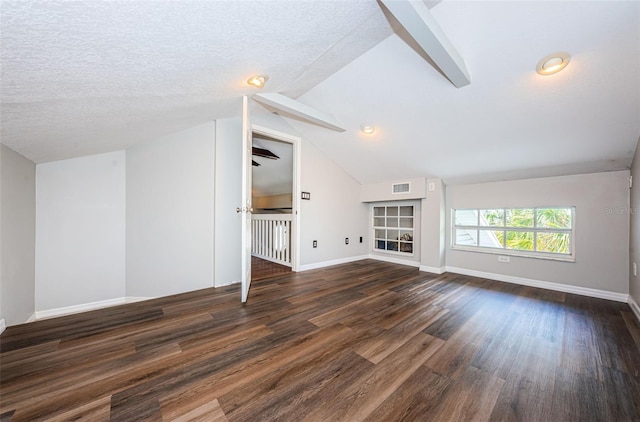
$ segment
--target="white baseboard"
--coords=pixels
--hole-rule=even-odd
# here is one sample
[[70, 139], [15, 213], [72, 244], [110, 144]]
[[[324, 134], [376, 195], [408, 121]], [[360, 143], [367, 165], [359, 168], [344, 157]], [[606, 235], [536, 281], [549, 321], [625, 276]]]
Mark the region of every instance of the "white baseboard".
[[420, 265], [419, 270], [421, 271], [438, 274], [442, 274], [446, 271], [446, 267], [433, 267], [424, 265]]
[[25, 323], [28, 323], [33, 322], [37, 320], [36, 313], [34, 312]]
[[367, 258], [371, 259], [387, 262], [416, 267], [420, 267], [420, 263], [415, 261], [389, 256], [378, 255], [374, 254], [369, 254]]
[[640, 322], [640, 307], [638, 304], [631, 295], [629, 295], [628, 302], [629, 305], [636, 317], [638, 321], [639, 324]]
[[369, 255], [359, 255], [361, 256], [356, 256], [326, 261], [315, 263], [310, 264], [300, 265], [298, 269], [299, 272], [331, 266], [336, 265], [353, 262], [369, 258]]
[[5, 321], [4, 319], [0, 319], [0, 334], [5, 331], [6, 327]]
[[511, 283], [569, 293], [621, 302], [628, 302], [629, 294], [619, 293], [596, 289], [563, 284], [525, 278], [485, 272], [455, 267], [446, 266], [446, 270], [449, 272], [477, 277], [484, 278]]
[[121, 297], [112, 299], [69, 306], [45, 310], [36, 311], [34, 315], [28, 322], [32, 322], [32, 320], [37, 320], [56, 317], [73, 314], [99, 309], [150, 299], [146, 297]]
[[152, 297], [125, 297], [124, 299], [124, 303], [129, 304], [127, 303], [132, 303], [153, 299]]
[[237, 284], [242, 282], [239, 280], [231, 280], [233, 281], [223, 282], [225, 283], [215, 284], [215, 282], [213, 287], [216, 288], [227, 286], [234, 284]]

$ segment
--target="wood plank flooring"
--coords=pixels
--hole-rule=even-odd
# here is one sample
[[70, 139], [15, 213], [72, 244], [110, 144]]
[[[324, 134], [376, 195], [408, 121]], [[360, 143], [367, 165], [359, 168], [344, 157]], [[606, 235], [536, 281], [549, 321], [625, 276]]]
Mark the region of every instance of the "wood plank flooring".
[[108, 421], [631, 421], [640, 421], [640, 326], [626, 304], [452, 274], [434, 275], [410, 267], [368, 260], [328, 268], [285, 275], [253, 282], [248, 304], [241, 306], [239, 286], [203, 290], [12, 327], [0, 336], [0, 421], [71, 420]]
[[253, 256], [251, 258], [251, 275], [252, 281], [262, 280], [268, 278], [276, 276], [280, 276], [291, 272], [291, 268], [280, 264], [275, 263]]

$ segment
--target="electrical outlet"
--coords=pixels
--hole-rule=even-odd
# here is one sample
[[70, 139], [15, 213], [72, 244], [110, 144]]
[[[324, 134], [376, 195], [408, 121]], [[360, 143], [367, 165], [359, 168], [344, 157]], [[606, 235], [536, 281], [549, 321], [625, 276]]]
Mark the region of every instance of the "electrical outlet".
[[498, 260], [499, 262], [508, 263], [510, 262], [510, 257], [506, 256], [498, 256]]
[[317, 240], [313, 240], [313, 248], [317, 248]]
[[348, 246], [349, 242], [349, 238], [347, 238], [349, 237], [345, 238], [345, 244], [347, 244]]
[[431, 191], [435, 191], [435, 184], [434, 182], [430, 182], [429, 184], [428, 182], [428, 190]]

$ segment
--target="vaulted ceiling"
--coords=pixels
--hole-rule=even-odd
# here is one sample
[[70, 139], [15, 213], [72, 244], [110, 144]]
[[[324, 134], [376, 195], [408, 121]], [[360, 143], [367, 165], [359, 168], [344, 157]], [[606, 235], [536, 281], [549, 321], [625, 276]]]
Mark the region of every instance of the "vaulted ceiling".
[[[435, 175], [451, 183], [623, 169], [629, 167], [640, 132], [640, 1], [426, 1], [434, 18], [465, 61], [472, 84], [457, 89], [430, 62], [379, 1], [233, 1], [129, 2], [1, 1], [0, 77], [1, 142], [38, 163], [125, 148], [136, 142], [215, 119], [239, 115], [239, 96], [258, 92], [244, 83], [251, 74], [264, 73], [271, 77], [262, 92], [279, 92], [334, 116], [347, 130], [341, 133], [289, 118], [291, 125], [362, 183]], [[541, 76], [534, 72], [539, 59], [558, 50], [572, 54], [570, 66], [554, 76]], [[376, 133], [367, 137], [358, 130], [362, 122], [376, 125]], [[253, 112], [266, 111], [254, 102]]]

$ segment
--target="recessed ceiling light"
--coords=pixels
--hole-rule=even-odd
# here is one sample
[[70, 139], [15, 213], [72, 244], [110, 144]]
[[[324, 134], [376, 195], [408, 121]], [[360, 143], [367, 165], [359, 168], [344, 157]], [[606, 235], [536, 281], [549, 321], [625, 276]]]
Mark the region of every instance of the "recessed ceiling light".
[[565, 52], [559, 52], [547, 56], [540, 60], [536, 66], [536, 70], [538, 74], [543, 75], [551, 75], [556, 73], [562, 70], [569, 64], [570, 60], [570, 55]]
[[263, 88], [263, 87], [268, 79], [269, 79], [268, 75], [255, 75], [248, 79], [247, 82], [250, 85], [254, 86], [258, 88]]
[[373, 134], [375, 131], [375, 127], [372, 125], [366, 124], [362, 124], [360, 127], [361, 132], [367, 135]]

